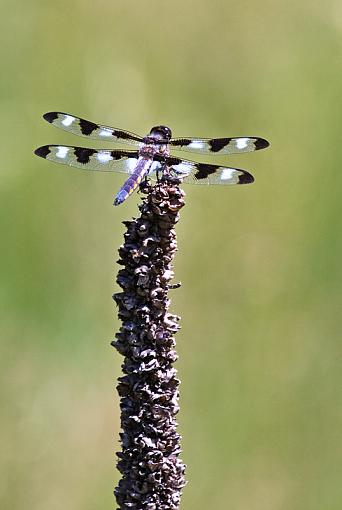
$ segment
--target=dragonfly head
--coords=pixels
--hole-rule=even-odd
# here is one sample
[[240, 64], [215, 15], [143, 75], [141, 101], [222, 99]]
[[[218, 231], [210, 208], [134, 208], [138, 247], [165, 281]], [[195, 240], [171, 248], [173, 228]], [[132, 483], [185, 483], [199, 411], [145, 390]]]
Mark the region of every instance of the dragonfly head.
[[171, 129], [166, 126], [156, 126], [151, 129], [149, 136], [154, 139], [157, 140], [164, 140], [168, 141], [171, 139], [172, 135]]

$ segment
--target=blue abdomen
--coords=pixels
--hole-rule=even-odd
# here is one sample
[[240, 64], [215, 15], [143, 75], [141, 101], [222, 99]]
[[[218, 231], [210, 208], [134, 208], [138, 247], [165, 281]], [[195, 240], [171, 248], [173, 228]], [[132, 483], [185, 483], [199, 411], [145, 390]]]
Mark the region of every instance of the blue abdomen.
[[121, 204], [122, 203], [128, 198], [129, 194], [126, 190], [122, 187], [118, 193], [117, 194], [114, 201], [114, 205], [116, 206]]
[[120, 189], [115, 198], [114, 203], [115, 206], [119, 205], [125, 201], [133, 192], [138, 186], [142, 180], [148, 172], [153, 160], [151, 159], [139, 158], [136, 168], [133, 173], [126, 181]]

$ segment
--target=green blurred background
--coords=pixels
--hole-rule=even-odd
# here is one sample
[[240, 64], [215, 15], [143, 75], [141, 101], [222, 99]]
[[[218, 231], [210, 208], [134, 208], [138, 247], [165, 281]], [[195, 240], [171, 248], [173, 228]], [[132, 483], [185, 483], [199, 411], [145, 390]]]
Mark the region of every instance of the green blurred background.
[[159, 122], [169, 125], [176, 136], [224, 136], [257, 135], [271, 140], [270, 150], [215, 160], [251, 170], [257, 179], [253, 187], [186, 187], [187, 201], [177, 228], [179, 244], [175, 281], [182, 280], [182, 288], [172, 293], [172, 312], [182, 315], [182, 330], [177, 336], [181, 390], [180, 428], [189, 483], [182, 499], [182, 509], [287, 510], [340, 510], [342, 503], [341, 323], [342, 307], [341, 241], [342, 0], [312, 1], [134, 1], [1, 1], [1, 67], [0, 90], [2, 160], [1, 165], [1, 410], [0, 509], [71, 510], [109, 509], [115, 507], [112, 490], [118, 479], [114, 464], [119, 430], [118, 401], [114, 385], [123, 359], [108, 345], [119, 327], [111, 294], [118, 289], [115, 283], [117, 251], [125, 231], [121, 222], [137, 214], [138, 194], [116, 209], [112, 205], [113, 196], [123, 181], [124, 175], [84, 173], [40, 160], [33, 155], [34, 147], [47, 143], [88, 144], [48, 125], [41, 116], [45, 111], [60, 110], [103, 123], [143, 133]]

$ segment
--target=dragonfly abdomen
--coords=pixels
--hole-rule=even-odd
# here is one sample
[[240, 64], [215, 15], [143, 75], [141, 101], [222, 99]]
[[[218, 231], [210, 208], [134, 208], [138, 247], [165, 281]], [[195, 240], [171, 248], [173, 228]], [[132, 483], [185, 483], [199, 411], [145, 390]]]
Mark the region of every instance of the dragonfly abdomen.
[[153, 161], [152, 159], [139, 158], [135, 169], [132, 175], [128, 178], [120, 189], [115, 198], [114, 203], [115, 206], [119, 205], [125, 201], [135, 190], [139, 185], [148, 172]]

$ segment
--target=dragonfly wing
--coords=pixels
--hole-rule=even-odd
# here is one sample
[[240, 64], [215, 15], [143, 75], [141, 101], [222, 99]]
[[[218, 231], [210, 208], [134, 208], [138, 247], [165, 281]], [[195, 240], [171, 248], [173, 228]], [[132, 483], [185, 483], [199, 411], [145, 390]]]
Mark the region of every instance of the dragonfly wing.
[[224, 185], [247, 184], [252, 183], [254, 180], [253, 176], [248, 172], [244, 170], [230, 167], [200, 163], [171, 157], [166, 159], [167, 166], [175, 172], [182, 180], [182, 182], [190, 184], [219, 184]]
[[170, 140], [170, 147], [171, 146], [178, 150], [204, 154], [233, 154], [250, 152], [263, 149], [269, 147], [269, 142], [263, 138], [255, 137], [235, 137], [233, 138], [219, 138], [213, 139], [205, 138], [201, 139], [193, 138], [174, 138]]
[[90, 121], [68, 114], [60, 112], [48, 112], [43, 115], [44, 119], [56, 127], [77, 135], [86, 137], [90, 139], [128, 144], [138, 147], [143, 140], [140, 136], [134, 133], [111, 127], [94, 123]]
[[137, 162], [139, 156], [137, 151], [113, 150], [97, 150], [89, 148], [57, 145], [46, 145], [35, 150], [35, 154], [50, 161], [90, 171], [119, 172], [130, 174], [134, 172]]

